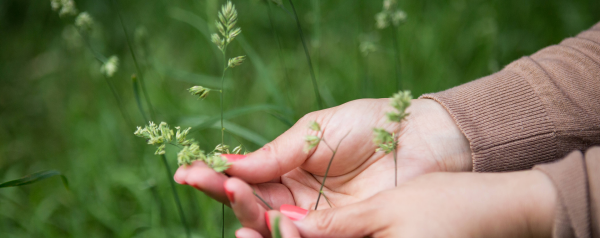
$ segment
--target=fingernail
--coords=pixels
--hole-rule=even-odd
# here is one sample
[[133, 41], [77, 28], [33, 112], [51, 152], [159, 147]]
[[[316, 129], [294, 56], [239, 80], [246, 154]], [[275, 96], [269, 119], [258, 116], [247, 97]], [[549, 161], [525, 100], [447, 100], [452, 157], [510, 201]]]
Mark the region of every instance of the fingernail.
[[234, 195], [232, 191], [228, 190], [226, 186], [225, 187], [224, 189], [227, 196], [230, 202], [230, 203], [234, 203]]
[[179, 168], [174, 175], [174, 179], [177, 183], [181, 184], [185, 184], [185, 177], [188, 171], [185, 169]]
[[271, 231], [271, 226], [269, 217], [268, 212], [269, 211], [265, 212], [265, 218], [269, 231]]
[[220, 155], [222, 156], [229, 162], [233, 162], [241, 160], [247, 157], [246, 155], [234, 154], [224, 154]]
[[280, 212], [288, 217], [293, 220], [296, 221], [302, 220], [308, 213], [308, 210], [303, 209], [299, 207], [293, 206], [294, 205], [283, 204], [280, 208]]

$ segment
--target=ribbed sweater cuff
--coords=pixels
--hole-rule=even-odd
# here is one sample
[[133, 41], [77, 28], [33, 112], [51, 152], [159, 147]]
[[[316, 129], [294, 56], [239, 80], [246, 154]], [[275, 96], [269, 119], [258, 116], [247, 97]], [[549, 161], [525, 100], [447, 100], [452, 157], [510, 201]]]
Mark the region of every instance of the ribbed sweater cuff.
[[432, 99], [444, 106], [454, 119], [460, 129], [469, 141], [472, 150], [473, 170], [479, 172], [494, 172], [530, 169], [536, 164], [548, 161], [548, 158], [556, 158], [556, 141], [553, 131], [553, 126], [540, 100], [528, 82], [524, 80], [524, 76], [539, 73], [540, 69], [528, 58], [524, 58], [513, 63], [500, 72], [439, 93], [423, 95], [419, 98]]
[[554, 216], [555, 216], [553, 228], [553, 237], [590, 237], [591, 232], [590, 221], [590, 206], [589, 206], [586, 168], [583, 156], [580, 151], [574, 151], [565, 158], [552, 163], [537, 165], [534, 169], [539, 170], [546, 174], [551, 180], [557, 191], [557, 205]]

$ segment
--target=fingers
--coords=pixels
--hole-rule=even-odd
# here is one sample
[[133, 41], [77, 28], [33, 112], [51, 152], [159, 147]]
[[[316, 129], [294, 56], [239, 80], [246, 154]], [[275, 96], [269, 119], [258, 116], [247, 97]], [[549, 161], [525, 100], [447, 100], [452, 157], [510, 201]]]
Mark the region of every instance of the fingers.
[[249, 228], [244, 227], [239, 229], [235, 232], [236, 238], [263, 238], [263, 236], [258, 232], [254, 230]]
[[307, 127], [308, 122], [317, 119], [317, 115], [323, 113], [321, 112], [308, 114], [297, 122], [294, 126], [271, 142], [257, 151], [248, 154], [244, 157], [235, 155], [224, 155], [232, 164], [226, 172], [233, 176], [238, 177], [247, 182], [252, 183], [263, 183], [277, 178], [295, 168], [300, 166], [307, 159], [309, 155], [303, 151], [304, 145], [304, 136], [311, 133]]
[[268, 236], [267, 224], [265, 223], [264, 214], [266, 210], [260, 203], [255, 196], [252, 189], [249, 185], [237, 178], [231, 178], [226, 181], [223, 186], [226, 194], [230, 201], [231, 206], [236, 216], [244, 227], [250, 228], [258, 232], [264, 236]]
[[385, 226], [385, 220], [379, 215], [384, 206], [376, 206], [377, 203], [369, 202], [371, 199], [366, 201], [342, 207], [322, 210], [312, 210], [303, 215], [303, 209], [290, 205], [281, 207], [281, 212], [293, 220], [298, 229], [300, 234], [304, 237], [362, 237], [371, 235]]
[[223, 187], [224, 182], [228, 179], [223, 173], [219, 173], [210, 168], [202, 161], [194, 161], [190, 166], [181, 166], [176, 172], [174, 176], [175, 181], [180, 184], [187, 184], [196, 188], [197, 189], [202, 191], [212, 198], [222, 203], [228, 204], [228, 200]]
[[[298, 230], [290, 218], [287, 217], [280, 212], [272, 210], [265, 213], [265, 218], [269, 226], [270, 232], [271, 230], [272, 237], [289, 238], [299, 238], [300, 234]], [[274, 233], [278, 233], [277, 235]]]

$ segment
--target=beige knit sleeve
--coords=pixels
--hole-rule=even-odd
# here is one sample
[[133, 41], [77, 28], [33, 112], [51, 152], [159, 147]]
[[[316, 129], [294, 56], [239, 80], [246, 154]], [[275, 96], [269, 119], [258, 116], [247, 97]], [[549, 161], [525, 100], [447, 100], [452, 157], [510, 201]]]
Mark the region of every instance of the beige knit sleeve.
[[480, 172], [509, 171], [529, 169], [538, 164], [556, 160], [575, 150], [584, 150], [591, 146], [600, 144], [600, 22], [591, 29], [581, 33], [575, 37], [564, 40], [559, 45], [549, 46], [528, 57], [524, 57], [510, 64], [497, 73], [442, 92], [424, 95], [420, 97], [437, 101], [447, 109], [469, 141], [472, 150], [473, 170]]
[[559, 161], [535, 166], [534, 169], [539, 170], [546, 174], [551, 180], [557, 191], [557, 206], [554, 214], [553, 237], [559, 238], [568, 237], [588, 238], [593, 237], [600, 237], [600, 221], [597, 219], [600, 214], [600, 147], [594, 147], [585, 152], [585, 159], [581, 152], [577, 151], [571, 153], [565, 158]]

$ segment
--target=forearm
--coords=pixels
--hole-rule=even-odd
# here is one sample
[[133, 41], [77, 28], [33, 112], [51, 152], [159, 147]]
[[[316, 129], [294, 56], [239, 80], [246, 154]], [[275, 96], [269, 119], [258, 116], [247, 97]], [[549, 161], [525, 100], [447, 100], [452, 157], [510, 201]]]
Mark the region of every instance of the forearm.
[[600, 23], [591, 29], [582, 33], [575, 37], [564, 40], [561, 44], [547, 47], [529, 57], [524, 57], [510, 64], [497, 73], [439, 93], [423, 95], [421, 98], [433, 99], [445, 107], [456, 121], [458, 126], [468, 139], [473, 153], [473, 170], [480, 172], [512, 171], [530, 169], [535, 165], [556, 160], [563, 157], [572, 150], [584, 150], [593, 144], [600, 144], [600, 82], [597, 77], [600, 73]]
[[[457, 187], [464, 193], [463, 197], [468, 199], [457, 204], [463, 207], [457, 217], [464, 222], [458, 222], [452, 225], [463, 226], [454, 237], [463, 237], [467, 236], [478, 237], [547, 237], [551, 236], [556, 200], [556, 192], [549, 178], [539, 171], [530, 170], [510, 173], [459, 174], [460, 179], [453, 181], [465, 184], [471, 184], [468, 189]], [[451, 201], [447, 205], [454, 205]]]

